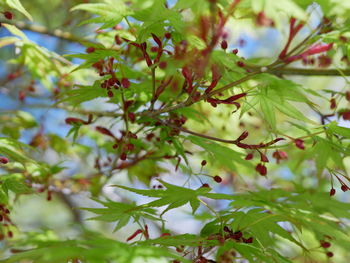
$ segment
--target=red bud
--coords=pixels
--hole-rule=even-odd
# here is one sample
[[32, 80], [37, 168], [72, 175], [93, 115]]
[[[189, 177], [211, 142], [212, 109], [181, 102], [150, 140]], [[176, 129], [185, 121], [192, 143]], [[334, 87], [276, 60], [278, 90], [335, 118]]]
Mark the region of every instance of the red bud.
[[225, 40], [224, 39], [221, 43], [221, 48], [225, 50], [227, 49], [228, 45], [227, 41]]
[[296, 139], [294, 142], [297, 148], [298, 147], [300, 149], [304, 150], [305, 149], [304, 142], [302, 139]]
[[9, 162], [8, 158], [4, 157], [0, 157], [0, 163], [5, 164], [7, 164]]
[[213, 178], [215, 182], [220, 183], [222, 182], [222, 178], [219, 176], [214, 176]]
[[130, 87], [130, 81], [126, 78], [122, 78], [121, 82], [121, 86], [122, 84], [123, 88], [127, 88], [126, 89]]
[[93, 53], [95, 50], [95, 48], [93, 47], [88, 47], [86, 50], [87, 53]]
[[253, 153], [250, 153], [246, 155], [245, 160], [252, 160], [253, 158]]
[[13, 14], [11, 13], [12, 12], [7, 11], [3, 12], [3, 13], [6, 19], [11, 20], [13, 19]]
[[244, 131], [237, 139], [237, 141], [241, 141], [247, 138], [249, 134], [248, 131]]

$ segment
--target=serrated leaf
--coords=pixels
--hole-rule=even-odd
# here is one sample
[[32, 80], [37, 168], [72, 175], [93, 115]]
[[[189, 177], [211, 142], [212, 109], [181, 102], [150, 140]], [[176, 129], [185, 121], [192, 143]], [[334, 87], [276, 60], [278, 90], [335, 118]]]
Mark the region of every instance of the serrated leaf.
[[30, 20], [32, 21], [33, 20], [32, 17], [25, 9], [22, 5], [20, 1], [18, 0], [5, 0], [8, 6], [9, 6], [14, 9], [15, 9], [20, 12], [24, 15]]

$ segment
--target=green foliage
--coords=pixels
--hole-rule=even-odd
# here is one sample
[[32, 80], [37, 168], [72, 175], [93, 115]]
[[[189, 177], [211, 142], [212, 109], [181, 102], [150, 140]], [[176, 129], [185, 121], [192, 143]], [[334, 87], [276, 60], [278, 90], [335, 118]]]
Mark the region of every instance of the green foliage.
[[1, 48], [0, 135], [0, 262], [72, 263], [203, 262], [331, 262], [346, 262], [349, 257], [350, 207], [347, 192], [350, 188], [349, 164], [350, 152], [350, 90], [349, 86], [350, 44], [349, 2], [337, 0], [304, 1], [300, 0], [188, 0], [184, 1], [146, 0], [43, 1], [0, 0]]

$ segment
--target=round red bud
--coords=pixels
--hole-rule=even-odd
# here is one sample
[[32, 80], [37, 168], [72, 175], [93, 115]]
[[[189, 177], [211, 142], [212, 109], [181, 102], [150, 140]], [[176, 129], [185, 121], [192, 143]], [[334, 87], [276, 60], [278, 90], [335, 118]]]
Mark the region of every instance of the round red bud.
[[326, 253], [327, 257], [333, 257], [334, 256], [333, 252], [328, 252]]
[[205, 161], [204, 159], [201, 163], [202, 166], [205, 166], [207, 163], [206, 159]]
[[320, 244], [321, 242], [321, 247], [325, 248], [329, 248], [331, 245], [331, 243], [329, 242], [321, 241]]
[[221, 48], [225, 50], [227, 49], [228, 45], [227, 41], [225, 40], [224, 39], [221, 43]]
[[170, 39], [171, 37], [171, 33], [170, 32], [166, 32], [165, 35], [164, 35], [166, 39]]
[[107, 93], [108, 97], [112, 98], [114, 95], [112, 91], [110, 89]]
[[13, 14], [11, 12], [7, 11], [3, 12], [3, 14], [4, 15], [6, 19], [11, 20], [13, 19]]
[[216, 176], [213, 177], [214, 181], [218, 183], [221, 183], [222, 182], [222, 178], [221, 177], [216, 175]]
[[0, 163], [5, 164], [7, 164], [9, 162], [8, 158], [4, 157], [0, 157]]
[[342, 191], [345, 192], [349, 190], [349, 187], [346, 185], [342, 185], [341, 188]]
[[127, 159], [127, 154], [124, 152], [120, 155], [120, 159], [124, 161]]
[[333, 188], [332, 188], [329, 193], [330, 196], [334, 196], [336, 192], [337, 191]]
[[88, 47], [86, 50], [87, 53], [93, 53], [95, 50], [95, 48], [93, 47]]
[[300, 149], [304, 150], [305, 149], [304, 142], [302, 139], [296, 139], [294, 142], [297, 148], [298, 147]]
[[245, 65], [245, 63], [241, 61], [239, 61], [236, 63], [238, 67], [244, 67]]
[[161, 69], [165, 69], [167, 66], [167, 62], [163, 61], [162, 60], [159, 64], [159, 68]]
[[267, 173], [267, 169], [265, 165], [260, 163], [256, 166], [256, 170], [260, 175], [265, 176]]
[[121, 83], [121, 84], [123, 87], [124, 88], [129, 88], [130, 86], [130, 81], [126, 78], [122, 78]]

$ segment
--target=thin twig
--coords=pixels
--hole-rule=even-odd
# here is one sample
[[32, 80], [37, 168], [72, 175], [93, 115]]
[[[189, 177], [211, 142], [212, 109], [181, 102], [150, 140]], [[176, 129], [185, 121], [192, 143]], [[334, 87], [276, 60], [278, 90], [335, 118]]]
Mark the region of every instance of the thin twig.
[[83, 44], [97, 44], [94, 42], [89, 40], [83, 39], [69, 32], [64, 31], [60, 29], [56, 29], [52, 31], [45, 27], [46, 26], [39, 25], [29, 24], [22, 21], [17, 21], [17, 22], [1, 19], [0, 18], [0, 23], [4, 23], [16, 26], [18, 28], [24, 30], [28, 30], [36, 33], [43, 34], [62, 39], [71, 42]]

